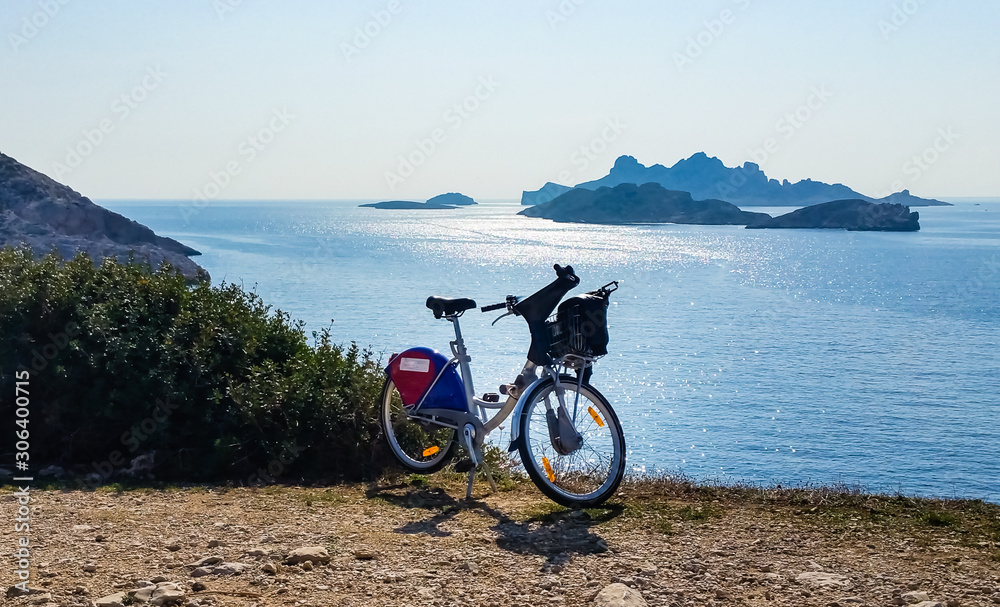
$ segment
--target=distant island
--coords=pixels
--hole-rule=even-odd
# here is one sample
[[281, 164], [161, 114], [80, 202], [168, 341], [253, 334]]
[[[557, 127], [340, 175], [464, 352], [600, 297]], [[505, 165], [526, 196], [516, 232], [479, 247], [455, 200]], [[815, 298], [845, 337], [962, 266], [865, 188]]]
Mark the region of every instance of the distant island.
[[[657, 183], [669, 190], [690, 192], [695, 199], [718, 199], [742, 206], [807, 206], [836, 200], [855, 199], [870, 202], [884, 202], [915, 206], [951, 206], [943, 201], [914, 197], [907, 189], [882, 199], [875, 199], [861, 194], [842, 184], [828, 184], [808, 179], [793, 183], [768, 178], [756, 163], [748, 162], [741, 167], [730, 168], [717, 158], [699, 152], [669, 168], [659, 164], [647, 167], [631, 156], [619, 156], [608, 175], [598, 180], [577, 184], [576, 188], [595, 190], [601, 187], [612, 187], [625, 183], [640, 184]], [[567, 186], [550, 182], [538, 190], [522, 192], [522, 205], [535, 205], [550, 201], [572, 189]]]
[[209, 275], [188, 256], [201, 255], [198, 251], [175, 240], [157, 235], [149, 228], [100, 206], [68, 187], [0, 153], [0, 246], [28, 246], [36, 253], [42, 255], [55, 250], [68, 260], [80, 252], [87, 253], [96, 264], [105, 258], [114, 258], [125, 263], [131, 257], [157, 268], [166, 261], [191, 281]]
[[425, 202], [407, 201], [391, 201], [363, 204], [358, 206], [381, 209], [398, 210], [426, 209], [437, 210], [443, 210], [454, 209], [460, 206], [465, 206], [478, 204], [471, 197], [458, 193], [453, 192], [439, 195], [431, 198]]
[[851, 231], [919, 231], [919, 213], [910, 211], [908, 207], [900, 204], [882, 203], [874, 203], [855, 199], [834, 201], [810, 206], [773, 218], [761, 219], [746, 226], [750, 229], [778, 228], [845, 229]]
[[559, 222], [610, 224], [652, 223], [668, 223], [710, 225], [745, 225], [771, 219], [768, 214], [743, 211], [734, 205], [720, 200], [693, 200], [691, 193], [669, 190], [656, 183], [647, 183], [639, 186], [632, 184], [621, 184], [614, 187], [603, 187], [593, 190], [582, 188], [572, 189], [558, 196], [553, 200], [522, 210], [519, 215], [549, 219]]

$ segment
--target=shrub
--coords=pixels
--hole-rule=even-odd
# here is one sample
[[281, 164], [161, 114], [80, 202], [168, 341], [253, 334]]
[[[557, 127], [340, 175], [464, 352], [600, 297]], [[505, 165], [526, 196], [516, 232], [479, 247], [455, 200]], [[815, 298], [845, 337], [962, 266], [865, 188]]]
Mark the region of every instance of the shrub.
[[[231, 480], [239, 482], [269, 481], [275, 477], [356, 479], [378, 474], [388, 459], [379, 442], [376, 408], [383, 378], [379, 362], [355, 345], [336, 346], [329, 329], [313, 334], [314, 344], [309, 344], [301, 324], [264, 304], [258, 296], [230, 283], [212, 287], [207, 281], [190, 285], [168, 266], [154, 272], [148, 265], [107, 260], [96, 266], [83, 254], [65, 263], [53, 254], [37, 259], [27, 249], [0, 250], [0, 389], [5, 396], [14, 394], [14, 369], [30, 370], [30, 419], [31, 471], [55, 463], [81, 476], [97, 473], [106, 478], [124, 470], [135, 456], [153, 452], [155, 478], [166, 480]], [[1, 419], [12, 419], [11, 398], [0, 399]]]

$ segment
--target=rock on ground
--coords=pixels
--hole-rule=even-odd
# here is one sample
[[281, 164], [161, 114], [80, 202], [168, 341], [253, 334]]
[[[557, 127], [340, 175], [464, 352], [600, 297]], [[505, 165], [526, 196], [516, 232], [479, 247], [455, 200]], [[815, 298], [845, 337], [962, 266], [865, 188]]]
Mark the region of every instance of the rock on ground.
[[640, 593], [625, 585], [620, 583], [616, 583], [607, 586], [598, 593], [594, 600], [594, 605], [598, 607], [646, 607], [647, 603], [643, 598]]

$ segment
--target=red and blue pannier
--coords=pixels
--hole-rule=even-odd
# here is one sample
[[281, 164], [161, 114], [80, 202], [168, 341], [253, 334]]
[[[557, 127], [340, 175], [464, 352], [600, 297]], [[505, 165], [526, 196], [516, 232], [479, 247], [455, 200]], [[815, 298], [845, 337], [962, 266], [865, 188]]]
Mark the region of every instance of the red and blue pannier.
[[421, 408], [437, 408], [459, 410], [467, 410], [464, 385], [455, 365], [451, 363], [450, 359], [431, 348], [419, 347], [409, 349], [391, 358], [386, 371], [396, 387], [405, 407], [413, 407], [421, 403], [421, 399], [424, 398]]

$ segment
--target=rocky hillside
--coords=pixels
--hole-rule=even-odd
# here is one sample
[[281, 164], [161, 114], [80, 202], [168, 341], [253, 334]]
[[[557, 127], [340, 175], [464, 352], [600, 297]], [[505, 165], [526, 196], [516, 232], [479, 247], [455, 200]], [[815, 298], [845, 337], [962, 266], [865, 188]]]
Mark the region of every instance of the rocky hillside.
[[632, 184], [622, 184], [611, 188], [605, 187], [595, 190], [578, 188], [565, 193], [550, 201], [523, 210], [518, 214], [533, 217], [539, 217], [561, 222], [616, 224], [641, 223], [667, 223], [713, 225], [743, 225], [768, 219], [770, 215], [743, 211], [731, 204], [720, 200], [694, 200], [690, 193], [668, 190], [655, 183], [647, 183], [640, 186]]
[[[879, 200], [866, 196], [842, 184], [832, 184], [806, 179], [794, 183], [769, 178], [756, 163], [746, 162], [743, 166], [728, 167], [718, 158], [700, 152], [669, 167], [659, 164], [646, 167], [631, 156], [619, 156], [608, 175], [597, 180], [576, 184], [577, 188], [596, 190], [601, 187], [613, 187], [625, 183], [639, 184], [658, 183], [666, 189], [689, 192], [697, 199], [720, 199], [741, 206], [804, 206], [842, 199], [859, 199], [871, 202], [901, 203], [910, 206], [951, 206], [943, 201], [915, 197], [907, 189]], [[533, 192], [527, 191], [522, 194], [522, 204], [536, 204], [551, 200], [569, 188], [558, 184], [548, 183], [541, 189]]]
[[798, 228], [821, 229], [844, 229], [852, 231], [916, 231], [920, 230], [918, 213], [910, 211], [908, 207], [900, 204], [881, 203], [877, 204], [859, 200], [839, 200], [807, 207], [773, 218], [766, 218], [746, 226], [750, 228]]
[[127, 261], [131, 255], [156, 267], [167, 261], [189, 279], [195, 279], [203, 270], [187, 257], [200, 253], [176, 240], [159, 236], [145, 226], [100, 206], [68, 187], [0, 153], [0, 246], [19, 246], [25, 243], [41, 255], [56, 249], [66, 259], [81, 251], [87, 253], [96, 262], [106, 257]]

